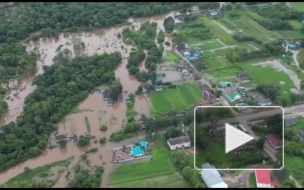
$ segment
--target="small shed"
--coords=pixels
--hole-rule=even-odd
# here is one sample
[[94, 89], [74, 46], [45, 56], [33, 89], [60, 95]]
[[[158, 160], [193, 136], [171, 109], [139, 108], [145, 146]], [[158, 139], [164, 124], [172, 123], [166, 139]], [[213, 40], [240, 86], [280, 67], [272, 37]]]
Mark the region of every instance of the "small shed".
[[106, 93], [107, 91], [107, 90], [103, 88], [103, 89], [100, 90], [100, 93]]
[[300, 130], [299, 130], [297, 134], [297, 135], [302, 141], [304, 138], [304, 131]]
[[161, 75], [158, 75], [156, 78], [156, 84], [158, 82], [162, 82], [163, 79]]
[[147, 147], [148, 146], [148, 142], [146, 141], [141, 141], [140, 144], [142, 147]]
[[132, 153], [133, 157], [137, 157], [145, 155], [144, 154], [144, 150], [142, 150], [139, 146], [135, 146], [132, 150]]
[[288, 48], [293, 50], [297, 48], [296, 47], [294, 44], [288, 44]]
[[238, 77], [242, 79], [246, 79], [249, 78], [248, 74], [245, 72], [239, 72], [238, 75]]
[[182, 72], [183, 75], [185, 76], [189, 76], [190, 74], [188, 70], [187, 69], [183, 69]]

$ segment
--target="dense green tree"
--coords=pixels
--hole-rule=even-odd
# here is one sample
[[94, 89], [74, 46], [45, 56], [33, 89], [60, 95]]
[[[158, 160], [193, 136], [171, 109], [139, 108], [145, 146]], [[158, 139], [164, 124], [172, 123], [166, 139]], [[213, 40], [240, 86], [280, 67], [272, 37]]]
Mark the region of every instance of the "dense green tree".
[[90, 140], [87, 136], [86, 136], [81, 135], [78, 140], [77, 144], [80, 146], [85, 146], [89, 144]]
[[67, 141], [63, 140], [61, 140], [57, 143], [61, 146], [59, 147], [65, 147], [67, 143]]
[[164, 19], [164, 24], [163, 22], [165, 30], [168, 34], [169, 33], [173, 32], [175, 24], [173, 17], [170, 16]]
[[[0, 143], [0, 155], [3, 155], [4, 159], [0, 161], [0, 172], [21, 162], [40, 154], [47, 145], [49, 135], [55, 128], [53, 126], [63, 118], [65, 114], [69, 113], [78, 103], [84, 99], [95, 86], [99, 86], [103, 84], [108, 84], [115, 80], [114, 71], [121, 62], [121, 57], [119, 53], [96, 55], [89, 57], [78, 57], [71, 61], [64, 62], [46, 68], [45, 73], [34, 78], [34, 84], [38, 86], [35, 91], [26, 98], [23, 113], [17, 119], [17, 123], [12, 123], [2, 128], [3, 133], [0, 133], [1, 142]], [[15, 156], [16, 152], [18, 152], [18, 156]]]

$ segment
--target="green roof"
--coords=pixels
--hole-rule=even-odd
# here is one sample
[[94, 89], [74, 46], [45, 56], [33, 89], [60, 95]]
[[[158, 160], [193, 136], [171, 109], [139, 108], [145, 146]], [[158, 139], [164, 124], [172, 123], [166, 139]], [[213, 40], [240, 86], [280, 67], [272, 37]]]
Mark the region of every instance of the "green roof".
[[219, 82], [220, 86], [226, 88], [224, 87], [228, 87], [226, 86], [233, 84], [230, 82], [220, 82], [220, 84]]
[[156, 78], [156, 82], [162, 82], [162, 76], [157, 76]]
[[239, 90], [236, 90], [227, 95], [227, 99], [231, 102], [235, 102], [234, 101], [241, 98], [241, 96], [239, 92], [237, 91]]

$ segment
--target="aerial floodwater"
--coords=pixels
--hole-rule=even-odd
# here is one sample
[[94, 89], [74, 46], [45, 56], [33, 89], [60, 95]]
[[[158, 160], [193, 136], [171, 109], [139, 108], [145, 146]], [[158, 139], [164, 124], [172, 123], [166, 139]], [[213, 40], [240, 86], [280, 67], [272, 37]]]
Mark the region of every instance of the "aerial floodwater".
[[[69, 53], [71, 58], [80, 55], [90, 56], [96, 54], [120, 52], [122, 56], [122, 62], [115, 72], [116, 79], [120, 79], [123, 89], [124, 96], [136, 91], [140, 84], [135, 77], [129, 75], [126, 65], [128, 61], [128, 56], [131, 51], [132, 46], [124, 44], [122, 40], [118, 35], [127, 25], [122, 26], [102, 29], [91, 32], [75, 34], [60, 34], [59, 37], [46, 39], [35, 42], [24, 43], [28, 52], [33, 51], [39, 53], [40, 58], [37, 62], [37, 71], [36, 75], [43, 74], [43, 66], [50, 66], [54, 63], [54, 59], [58, 53], [59, 47]], [[89, 122], [91, 127], [91, 133], [98, 139], [105, 136], [108, 140], [112, 133], [122, 128], [123, 124], [127, 122], [126, 113], [127, 108], [125, 101], [115, 103], [113, 106], [108, 106], [107, 102], [102, 100], [102, 95], [98, 92], [90, 94], [87, 98], [80, 103], [76, 109], [79, 110], [67, 115], [58, 125], [58, 134], [70, 134], [82, 135], [87, 132], [86, 123], [86, 117]], [[100, 155], [103, 155], [104, 170], [101, 187], [106, 187], [107, 177], [113, 166], [110, 152], [113, 147], [117, 147], [117, 144], [109, 142], [104, 145], [91, 143], [89, 146], [80, 148], [73, 143], [68, 143], [66, 148], [61, 148], [47, 149], [42, 155], [11, 168], [4, 172], [0, 173], [0, 184], [6, 183], [5, 182], [23, 172], [25, 167], [33, 168], [68, 158], [74, 155], [74, 159], [69, 166], [69, 168], [76, 164], [79, 156], [89, 149], [102, 146], [97, 154], [90, 154], [88, 157], [92, 165], [101, 165]], [[24, 101], [27, 96], [35, 90], [36, 86], [32, 84], [34, 76], [28, 77], [21, 81], [12, 83], [16, 90], [12, 90], [9, 95], [10, 99], [6, 100], [8, 104], [8, 111], [1, 117], [0, 126], [7, 124], [16, 120], [23, 110]], [[174, 16], [174, 11], [171, 14], [142, 19], [129, 19], [128, 22], [139, 30], [140, 25], [145, 22], [155, 22], [159, 25], [157, 31], [164, 30], [163, 21], [166, 16]], [[135, 99], [135, 103], [134, 108], [137, 113], [149, 116], [150, 107], [146, 99], [145, 95], [138, 95]], [[53, 187], [66, 187], [67, 183], [64, 173]], [[107, 131], [101, 132], [99, 128], [100, 124], [105, 124], [109, 127]], [[75, 49], [75, 44], [84, 44], [84, 48], [80, 49]], [[172, 50], [172, 45], [164, 47], [165, 51]], [[171, 42], [171, 35], [167, 35], [165, 40]], [[144, 60], [140, 67], [141, 71], [145, 69]]]

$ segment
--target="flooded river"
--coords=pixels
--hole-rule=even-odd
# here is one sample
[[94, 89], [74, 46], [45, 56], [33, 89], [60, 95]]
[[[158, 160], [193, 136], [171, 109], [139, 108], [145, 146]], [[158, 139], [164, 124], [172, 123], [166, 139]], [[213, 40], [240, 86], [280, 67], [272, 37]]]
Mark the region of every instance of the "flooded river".
[[[132, 47], [124, 44], [117, 36], [122, 30], [126, 26], [109, 28], [88, 33], [76, 34], [62, 34], [57, 38], [52, 38], [26, 44], [28, 52], [32, 51], [39, 52], [41, 58], [37, 62], [37, 75], [43, 73], [43, 65], [53, 65], [53, 59], [57, 54], [59, 49], [63, 50], [68, 49], [71, 57], [78, 55], [88, 55], [101, 54], [105, 52], [110, 53], [118, 51], [123, 55], [122, 64], [116, 69], [115, 74], [116, 78], [119, 78], [124, 90], [130, 93], [134, 93], [140, 84], [134, 77], [129, 75], [126, 67], [127, 59]], [[103, 99], [102, 94], [97, 92], [90, 95], [78, 105], [77, 111], [66, 116], [58, 125], [58, 134], [71, 134], [83, 135], [88, 131], [85, 119], [87, 118], [90, 124], [90, 130], [92, 135], [96, 136], [96, 141], [103, 137], [109, 139], [111, 134], [115, 131], [120, 130], [126, 121], [126, 101], [116, 103], [110, 108]], [[89, 155], [92, 165], [104, 165], [104, 173], [102, 179], [102, 187], [106, 187], [107, 177], [113, 166], [111, 162], [112, 158], [111, 149], [114, 148], [114, 143], [109, 142], [104, 145], [91, 142], [90, 146], [80, 148], [71, 142], [67, 144], [66, 148], [61, 148], [47, 149], [42, 155], [27, 161], [0, 174], [0, 184], [4, 183], [15, 176], [24, 171], [25, 167], [33, 168], [47, 164], [73, 156], [77, 159], [89, 148], [99, 147], [99, 152]], [[33, 77], [30, 77], [15, 85], [18, 90], [12, 90], [7, 101], [9, 108], [7, 113], [3, 115], [0, 121], [1, 126], [10, 122], [15, 121], [17, 117], [22, 111], [25, 97], [35, 90], [36, 86], [31, 86]], [[136, 27], [140, 27], [140, 24], [147, 21], [152, 22], [157, 22], [158, 26], [158, 31], [164, 30], [163, 21], [166, 15], [143, 19], [129, 19], [129, 22]], [[144, 95], [136, 96], [135, 103], [135, 111], [149, 116], [149, 106]], [[55, 187], [66, 187], [67, 183], [64, 173], [59, 180]], [[102, 132], [98, 129], [101, 124], [106, 124], [108, 128], [107, 132]], [[171, 42], [171, 35], [167, 35], [165, 40]], [[85, 44], [81, 49], [75, 47], [76, 45]], [[165, 51], [171, 50], [172, 46], [165, 47]], [[139, 68], [145, 69], [143, 62]], [[71, 167], [77, 162], [73, 160]], [[98, 158], [103, 154], [103, 159]], [[176, 13], [170, 13], [171, 17]], [[124, 97], [128, 94], [124, 93]]]

